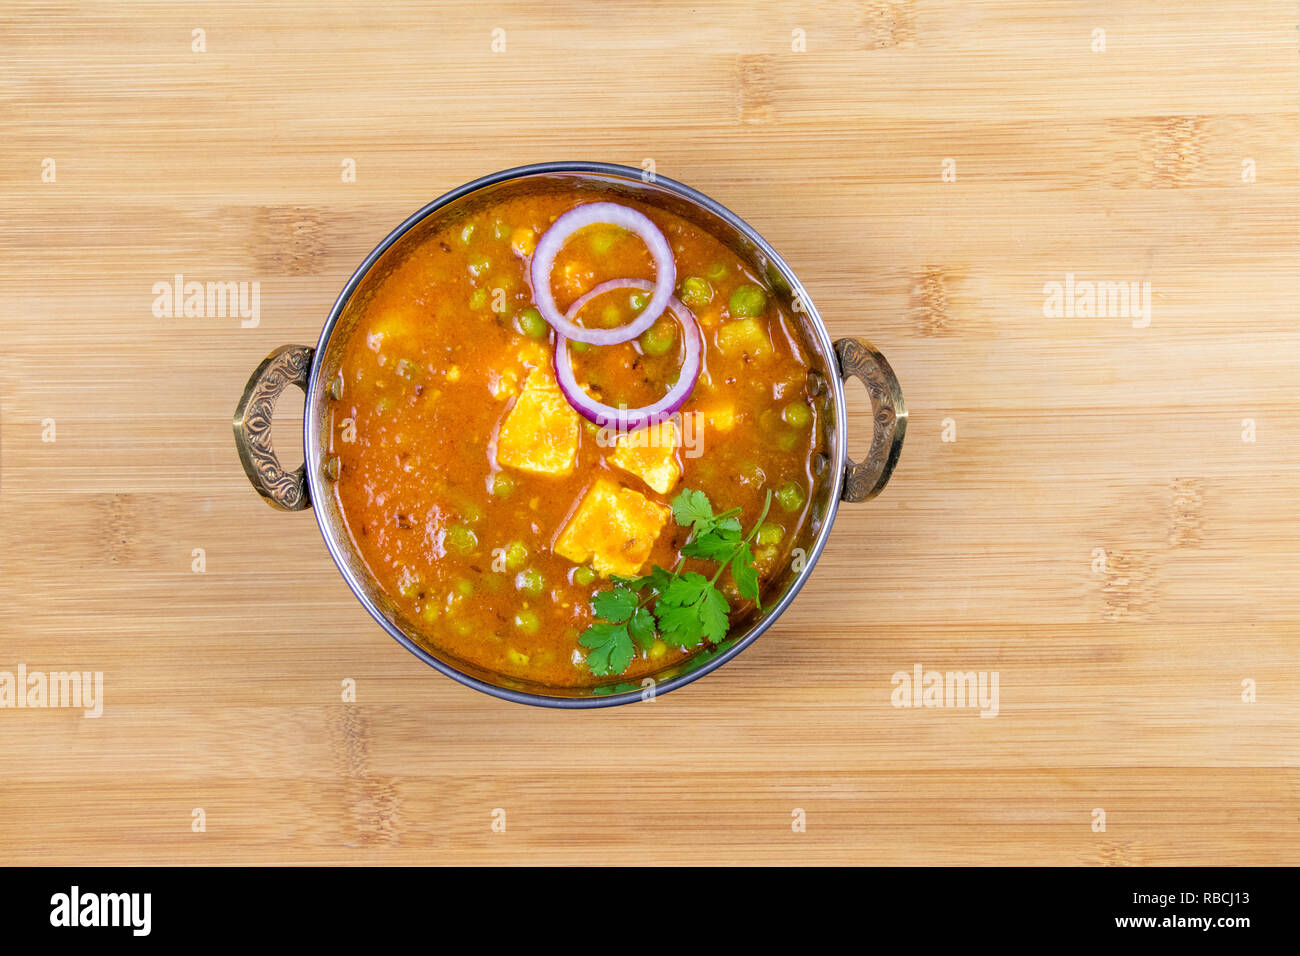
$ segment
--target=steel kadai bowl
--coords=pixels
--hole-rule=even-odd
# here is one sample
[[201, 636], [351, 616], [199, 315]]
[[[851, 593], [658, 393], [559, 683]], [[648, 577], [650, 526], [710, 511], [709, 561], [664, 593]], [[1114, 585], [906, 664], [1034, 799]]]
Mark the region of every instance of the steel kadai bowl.
[[[398, 226], [361, 263], [340, 294], [323, 327], [317, 346], [288, 345], [274, 351], [254, 371], [233, 417], [236, 444], [247, 475], [258, 492], [276, 508], [291, 511], [313, 508], [324, 542], [352, 592], [383, 629], [425, 663], [469, 687], [514, 702], [561, 708], [589, 708], [622, 704], [669, 692], [713, 671], [744, 651], [785, 611], [812, 572], [829, 536], [841, 502], [864, 502], [882, 491], [898, 459], [906, 430], [906, 412], [898, 382], [885, 358], [861, 338], [843, 338], [832, 342], [818, 312], [788, 265], [754, 229], [711, 198], [670, 179], [622, 166], [587, 162], [556, 162], [509, 169], [472, 181], [434, 200]], [[351, 542], [331, 486], [338, 461], [328, 456], [330, 383], [339, 370], [344, 345], [378, 284], [415, 246], [453, 218], [507, 198], [551, 190], [590, 192], [594, 200], [629, 198], [676, 214], [719, 239], [765, 281], [787, 313], [800, 325], [810, 356], [810, 388], [828, 397], [822, 451], [813, 463], [816, 476], [803, 540], [796, 542], [803, 556], [768, 587], [763, 612], [735, 626], [719, 649], [698, 654], [634, 685], [615, 683], [583, 688], [539, 687], [455, 659], [428, 643], [379, 588]], [[304, 464], [295, 471], [283, 470], [273, 450], [270, 433], [274, 404], [290, 384], [305, 390]], [[847, 455], [845, 381], [853, 377], [867, 388], [873, 407], [873, 433], [867, 460], [855, 463]]]

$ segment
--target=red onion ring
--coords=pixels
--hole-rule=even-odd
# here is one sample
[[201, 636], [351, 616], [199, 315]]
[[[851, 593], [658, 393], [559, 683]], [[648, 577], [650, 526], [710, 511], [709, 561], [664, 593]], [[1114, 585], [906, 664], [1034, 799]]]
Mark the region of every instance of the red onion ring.
[[[531, 267], [534, 302], [542, 317], [563, 337], [593, 345], [614, 345], [631, 340], [653, 324], [667, 308], [673, 292], [676, 275], [675, 262], [667, 240], [650, 219], [638, 210], [612, 202], [596, 202], [577, 206], [558, 217], [542, 236], [535, 247]], [[614, 329], [585, 329], [572, 320], [577, 313], [572, 306], [567, 315], [561, 314], [555, 302], [550, 279], [556, 256], [571, 235], [581, 229], [594, 224], [614, 225], [634, 233], [642, 239], [655, 261], [656, 277], [651, 298], [645, 309], [629, 323]], [[602, 287], [598, 286], [576, 301], [574, 306], [584, 303]]]
[[[655, 285], [647, 280], [624, 278], [606, 281], [594, 287], [574, 301], [564, 315], [565, 322], [573, 323], [579, 313], [594, 298], [619, 288], [635, 288], [644, 291], [652, 291]], [[640, 323], [645, 311], [649, 311], [648, 307], [633, 323], [607, 331], [621, 333], [628, 328]], [[649, 328], [652, 322], [637, 330], [637, 335]], [[616, 342], [610, 342], [604, 344], [620, 344], [631, 339], [621, 339]], [[565, 336], [571, 340], [584, 341], [571, 336]], [[585, 333], [593, 331], [584, 329]]]
[[[568, 339], [557, 333], [555, 352], [556, 379], [561, 390], [572, 407], [589, 420], [602, 427], [612, 427], [624, 432], [634, 431], [646, 425], [659, 422], [680, 409], [689, 397], [701, 371], [702, 334], [695, 318], [688, 308], [675, 297], [670, 296], [668, 306], [682, 326], [685, 354], [677, 382], [662, 398], [650, 405], [632, 409], [609, 406], [592, 399], [577, 383], [568, 354]], [[620, 286], [640, 288], [651, 286], [646, 280], [623, 279], [613, 281]]]

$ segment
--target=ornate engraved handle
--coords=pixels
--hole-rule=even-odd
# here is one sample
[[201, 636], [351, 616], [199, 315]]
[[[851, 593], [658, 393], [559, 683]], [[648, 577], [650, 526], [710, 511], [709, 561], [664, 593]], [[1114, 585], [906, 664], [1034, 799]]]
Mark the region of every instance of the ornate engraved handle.
[[313, 348], [289, 345], [279, 348], [268, 356], [253, 373], [234, 413], [233, 426], [236, 445], [246, 474], [256, 490], [273, 506], [282, 510], [295, 511], [310, 507], [305, 463], [293, 472], [285, 472], [274, 452], [271, 441], [271, 427], [275, 403], [286, 387], [296, 385], [306, 391], [313, 355]]
[[848, 502], [866, 501], [879, 494], [887, 483], [899, 458], [906, 430], [907, 411], [897, 378], [884, 356], [866, 341], [855, 338], [844, 338], [833, 342], [843, 379], [856, 378], [866, 386], [872, 402], [874, 427], [871, 447], [867, 458], [861, 462], [847, 461], [841, 500]]

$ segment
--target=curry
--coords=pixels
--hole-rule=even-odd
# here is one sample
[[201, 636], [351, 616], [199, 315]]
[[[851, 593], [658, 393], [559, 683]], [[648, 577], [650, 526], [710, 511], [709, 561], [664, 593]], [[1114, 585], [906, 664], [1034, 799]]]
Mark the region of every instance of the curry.
[[592, 203], [589, 191], [514, 197], [461, 217], [424, 239], [376, 286], [346, 343], [338, 376], [331, 384], [330, 452], [339, 462], [333, 493], [355, 549], [408, 627], [440, 654], [527, 684], [569, 688], [638, 680], [718, 648], [730, 626], [753, 614], [809, 522], [826, 399], [810, 389], [808, 354], [797, 323], [738, 257], [709, 233], [663, 210], [630, 202]]

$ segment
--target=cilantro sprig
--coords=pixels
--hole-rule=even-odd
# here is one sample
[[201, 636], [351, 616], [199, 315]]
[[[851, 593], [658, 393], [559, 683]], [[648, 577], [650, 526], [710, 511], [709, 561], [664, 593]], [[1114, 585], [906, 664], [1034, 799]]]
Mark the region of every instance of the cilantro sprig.
[[[614, 588], [593, 594], [592, 610], [599, 619], [579, 637], [579, 643], [588, 649], [587, 666], [593, 675], [601, 677], [624, 673], [639, 649], [647, 652], [657, 638], [682, 649], [698, 645], [702, 640], [717, 645], [725, 639], [729, 624], [730, 604], [716, 584], [723, 573], [729, 569], [739, 595], [762, 607], [751, 542], [769, 512], [772, 495], [769, 489], [761, 513], [748, 534], [743, 536], [739, 507], [715, 514], [706, 493], [686, 488], [672, 501], [672, 514], [678, 525], [692, 529], [677, 565], [672, 571], [654, 565], [650, 574], [635, 578], [611, 577]], [[719, 566], [712, 577], [683, 569], [686, 557], [716, 562]]]

